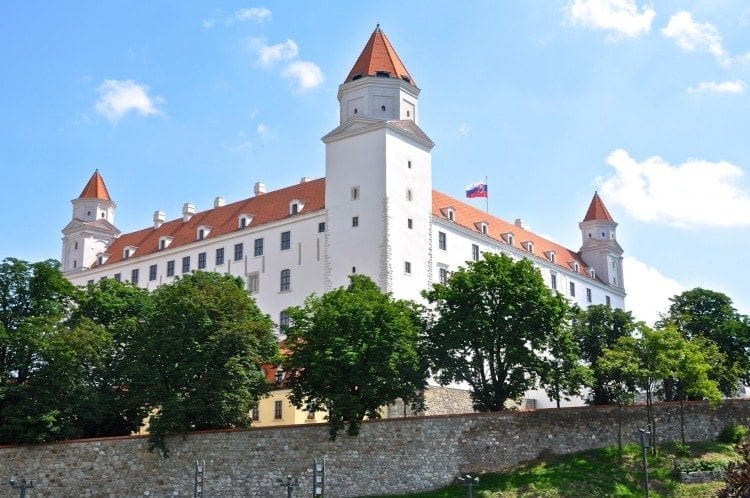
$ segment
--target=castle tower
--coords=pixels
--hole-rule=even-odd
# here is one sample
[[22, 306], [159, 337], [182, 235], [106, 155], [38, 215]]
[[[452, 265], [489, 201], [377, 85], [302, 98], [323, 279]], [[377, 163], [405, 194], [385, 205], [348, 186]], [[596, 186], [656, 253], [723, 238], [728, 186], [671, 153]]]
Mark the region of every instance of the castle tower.
[[595, 193], [584, 218], [579, 224], [582, 234], [582, 246], [579, 252], [582, 258], [587, 265], [594, 269], [596, 275], [599, 279], [613, 287], [624, 290], [622, 263], [623, 250], [616, 239], [616, 230], [617, 224], [611, 216], [599, 195]]
[[340, 125], [322, 139], [326, 146], [326, 212], [327, 220], [325, 282], [326, 290], [347, 284], [348, 274], [359, 273], [370, 276], [385, 291], [394, 292], [398, 298], [414, 298], [431, 285], [431, 258], [430, 254], [432, 189], [431, 176], [431, 150], [434, 144], [418, 125], [418, 87], [383, 31], [377, 26], [345, 80], [339, 87]]
[[89, 268], [97, 262], [101, 263], [106, 257], [106, 251], [110, 244], [120, 235], [120, 231], [114, 226], [114, 216], [116, 205], [111, 199], [101, 174], [96, 170], [86, 185], [78, 198], [72, 200], [73, 209], [72, 220], [63, 230], [62, 270], [66, 273], [84, 270]]

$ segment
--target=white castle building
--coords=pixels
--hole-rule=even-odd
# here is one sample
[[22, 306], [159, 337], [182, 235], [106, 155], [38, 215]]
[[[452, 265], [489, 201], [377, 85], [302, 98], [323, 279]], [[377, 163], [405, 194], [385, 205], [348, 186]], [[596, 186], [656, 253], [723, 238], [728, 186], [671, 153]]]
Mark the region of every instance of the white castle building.
[[580, 225], [583, 246], [575, 252], [527, 230], [520, 220], [510, 223], [432, 189], [431, 150], [434, 144], [420, 127], [419, 89], [382, 30], [377, 26], [339, 90], [340, 124], [322, 138], [326, 146], [325, 177], [269, 192], [262, 183], [256, 183], [253, 197], [230, 203], [217, 196], [213, 208], [198, 212], [192, 203], [184, 204], [181, 218], [166, 221], [164, 212], [154, 212], [153, 225], [124, 235], [114, 224], [115, 207], [100, 173], [96, 171], [73, 204], [73, 219], [63, 230], [62, 266], [65, 276], [80, 286], [108, 277], [152, 289], [194, 270], [218, 271], [241, 277], [262, 310], [283, 326], [288, 322], [284, 309], [301, 303], [312, 293], [321, 294], [348, 283], [349, 274], [365, 274], [397, 298], [420, 299], [420, 292], [447, 278], [450, 272], [489, 251], [532, 260], [539, 268], [548, 285], [582, 307], [604, 303], [621, 309], [624, 305], [622, 250], [616, 239], [616, 223], [596, 193]]

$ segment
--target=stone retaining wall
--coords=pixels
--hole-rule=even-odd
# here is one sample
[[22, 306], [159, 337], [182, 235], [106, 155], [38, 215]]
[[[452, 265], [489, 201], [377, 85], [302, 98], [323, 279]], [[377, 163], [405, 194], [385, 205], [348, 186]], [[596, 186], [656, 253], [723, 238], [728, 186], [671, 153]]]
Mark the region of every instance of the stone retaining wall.
[[[314, 459], [326, 459], [326, 496], [335, 497], [395, 493], [436, 488], [451, 482], [459, 472], [495, 471], [537, 458], [540, 454], [573, 452], [615, 444], [617, 436], [617, 407], [586, 407], [547, 410], [390, 419], [366, 422], [359, 438], [341, 436], [335, 441], [329, 441], [327, 427], [322, 424], [281, 428], [202, 432], [167, 440], [173, 455], [165, 460], [159, 453], [148, 453], [145, 437], [130, 437], [79, 441], [32, 446], [0, 448], [0, 496], [19, 496], [6, 483], [11, 475], [33, 479], [36, 485], [27, 496], [80, 497], [193, 496], [195, 460], [206, 460], [206, 497], [285, 496], [285, 490], [275, 481], [288, 473], [300, 480], [293, 496], [311, 496], [312, 464]], [[733, 422], [750, 425], [750, 401], [731, 400], [714, 412], [704, 403], [686, 403], [686, 439], [691, 440], [712, 440], [726, 426]], [[662, 404], [655, 407], [659, 437], [663, 441], [679, 439], [679, 404]], [[645, 407], [636, 406], [623, 409], [623, 433], [625, 442], [637, 442], [637, 428], [645, 426]]]

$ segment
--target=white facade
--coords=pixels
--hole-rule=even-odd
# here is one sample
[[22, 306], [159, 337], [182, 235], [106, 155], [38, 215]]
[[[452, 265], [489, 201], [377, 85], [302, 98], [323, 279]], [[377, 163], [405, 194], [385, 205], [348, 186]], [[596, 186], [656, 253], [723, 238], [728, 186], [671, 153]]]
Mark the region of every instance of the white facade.
[[[153, 227], [122, 235], [114, 227], [114, 203], [107, 198], [74, 200], [73, 220], [63, 231], [63, 270], [74, 284], [85, 285], [107, 277], [132, 282], [149, 289], [171, 282], [181, 274], [199, 269], [222, 272], [241, 277], [261, 309], [279, 323], [284, 321], [283, 311], [289, 306], [301, 305], [310, 293], [320, 294], [346, 284], [351, 273], [367, 274], [383, 289], [400, 298], [420, 300], [420, 293], [484, 252], [503, 252], [515, 258], [528, 257], [538, 266], [546, 283], [583, 308], [593, 303], [624, 307], [621, 250], [614, 237], [615, 221], [589, 220], [581, 223], [583, 245], [581, 253], [563, 248], [524, 229], [521, 223], [511, 224], [476, 209], [463, 202], [432, 190], [431, 163], [432, 142], [417, 126], [419, 89], [406, 77], [386, 77], [378, 70], [375, 75], [358, 75], [341, 85], [339, 95], [341, 124], [323, 138], [326, 146], [326, 178], [267, 193], [261, 184], [256, 185], [255, 197], [229, 204], [218, 198], [213, 208], [197, 212], [192, 204], [186, 204], [181, 218], [165, 222], [163, 212], [155, 213]], [[266, 220], [260, 216], [271, 205], [289, 205]], [[546, 406], [540, 398], [536, 407]]]

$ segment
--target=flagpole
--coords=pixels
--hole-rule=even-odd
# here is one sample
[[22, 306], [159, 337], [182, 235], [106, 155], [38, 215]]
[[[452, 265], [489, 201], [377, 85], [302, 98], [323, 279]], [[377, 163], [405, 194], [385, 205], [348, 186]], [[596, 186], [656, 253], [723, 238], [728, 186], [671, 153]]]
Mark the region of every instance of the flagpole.
[[486, 201], [486, 210], [487, 214], [489, 211], [489, 207], [488, 209], [489, 203], [489, 195], [487, 179], [487, 174], [485, 177], [485, 186], [487, 189], [487, 196], [485, 197]]

